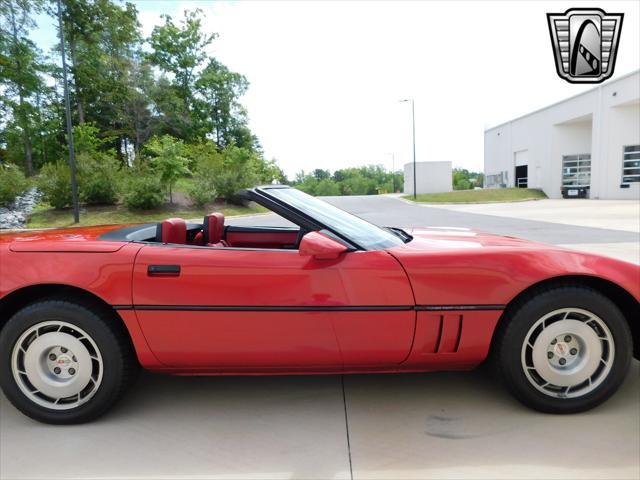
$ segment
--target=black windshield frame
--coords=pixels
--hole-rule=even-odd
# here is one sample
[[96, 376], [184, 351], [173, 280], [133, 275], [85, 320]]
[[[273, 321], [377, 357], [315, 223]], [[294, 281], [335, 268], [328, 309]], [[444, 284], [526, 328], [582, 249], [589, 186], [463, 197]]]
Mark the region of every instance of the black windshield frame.
[[404, 241], [385, 229], [330, 204], [324, 201], [330, 209], [335, 209], [379, 231], [381, 236], [388, 235], [385, 242], [372, 243], [359, 240], [327, 223], [307, 212], [287, 202], [272, 191], [276, 189], [295, 189], [286, 185], [267, 185], [244, 190], [239, 193], [240, 197], [253, 201], [271, 210], [305, 230], [312, 231], [322, 231], [343, 242], [351, 250], [361, 250], [365, 251], [376, 250], [382, 250], [403, 244]]

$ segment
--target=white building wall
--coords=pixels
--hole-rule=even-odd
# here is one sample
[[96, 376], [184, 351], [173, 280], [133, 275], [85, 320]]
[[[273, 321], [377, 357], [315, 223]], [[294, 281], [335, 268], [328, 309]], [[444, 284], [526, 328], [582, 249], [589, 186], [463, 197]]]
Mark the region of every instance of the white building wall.
[[[452, 162], [448, 161], [434, 161], [432, 162], [416, 162], [416, 190], [417, 194], [426, 193], [436, 193], [449, 192], [453, 190], [452, 183], [453, 183], [452, 174]], [[404, 194], [413, 194], [413, 163], [408, 163], [404, 165]]]
[[590, 198], [640, 199], [640, 183], [631, 183], [628, 188], [621, 188], [622, 176], [623, 145], [640, 145], [640, 71], [615, 80], [579, 95], [485, 131], [485, 175], [490, 176], [506, 172], [506, 187], [515, 187], [515, 162], [523, 156], [519, 152], [526, 151], [528, 162], [528, 187], [541, 188], [550, 198], [561, 198], [562, 174], [562, 155], [591, 153], [592, 162]]

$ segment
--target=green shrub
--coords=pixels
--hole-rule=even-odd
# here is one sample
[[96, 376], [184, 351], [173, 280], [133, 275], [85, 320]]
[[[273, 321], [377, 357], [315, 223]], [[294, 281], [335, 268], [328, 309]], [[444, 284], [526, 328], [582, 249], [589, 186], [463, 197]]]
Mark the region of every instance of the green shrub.
[[315, 189], [314, 194], [318, 196], [339, 196], [341, 193], [340, 189], [337, 183], [331, 179], [323, 179], [316, 185]]
[[197, 176], [189, 186], [186, 192], [193, 204], [199, 207], [202, 207], [214, 201], [218, 196], [214, 181], [206, 176]]
[[15, 165], [8, 164], [6, 165], [0, 165], [0, 205], [7, 205], [14, 201], [15, 198], [25, 192], [29, 186], [28, 182], [20, 168]]
[[133, 174], [126, 186], [126, 193], [124, 197], [124, 204], [131, 210], [146, 210], [155, 208], [164, 203], [165, 197], [160, 179], [155, 176], [147, 174]]
[[356, 175], [345, 179], [341, 184], [343, 195], [369, 195], [377, 193], [377, 186], [375, 180], [360, 175]]
[[195, 173], [192, 181], [186, 189], [186, 192], [193, 204], [200, 207], [213, 202], [218, 196], [217, 183], [216, 179], [223, 169], [223, 155], [218, 152], [217, 148], [213, 142], [209, 142], [189, 146], [189, 152], [191, 167]]
[[71, 178], [69, 166], [63, 161], [46, 164], [41, 170], [37, 181], [38, 187], [43, 194], [43, 200], [47, 202], [56, 209], [61, 209], [70, 206], [72, 203]]
[[185, 144], [184, 154], [188, 161], [188, 166], [189, 170], [194, 172], [197, 171], [201, 173], [206, 172], [215, 172], [222, 169], [223, 157], [219, 151], [217, 146], [212, 140], [206, 140], [201, 142], [192, 144]]
[[219, 195], [219, 196], [232, 203], [238, 204], [242, 204], [242, 200], [237, 197], [237, 192], [242, 189], [253, 186], [257, 183], [256, 178], [252, 173], [240, 170], [233, 170], [229, 169], [219, 173], [215, 180], [215, 188]]
[[79, 181], [79, 186], [80, 200], [88, 204], [95, 204], [109, 205], [114, 204], [118, 201], [119, 185], [119, 165], [116, 159], [107, 154], [101, 153], [88, 154], [83, 153], [78, 156]]
[[256, 171], [260, 160], [255, 153], [248, 149], [229, 145], [225, 149], [222, 153], [223, 157], [223, 165], [222, 170], [217, 173], [214, 180], [216, 190], [221, 197], [233, 203], [242, 203], [236, 194], [241, 189], [254, 186], [261, 181]]

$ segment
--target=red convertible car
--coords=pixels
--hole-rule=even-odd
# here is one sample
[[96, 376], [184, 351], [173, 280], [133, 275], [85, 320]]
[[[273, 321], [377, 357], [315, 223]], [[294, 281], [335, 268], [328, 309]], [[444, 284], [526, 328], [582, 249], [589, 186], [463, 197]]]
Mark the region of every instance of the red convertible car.
[[640, 352], [640, 268], [630, 263], [533, 242], [455, 228], [381, 228], [288, 186], [265, 186], [244, 190], [240, 195], [266, 207], [290, 221], [296, 227], [226, 226], [219, 212], [206, 216], [201, 224], [174, 218], [155, 224], [0, 234], [0, 383], [8, 399], [25, 414], [41, 421], [60, 424], [88, 421], [107, 411], [132, 383], [140, 366], [154, 371], [190, 375], [252, 375], [430, 371], [474, 368], [488, 358], [511, 392], [524, 404], [544, 412], [565, 413], [589, 410], [612, 395], [624, 380], [634, 353]]

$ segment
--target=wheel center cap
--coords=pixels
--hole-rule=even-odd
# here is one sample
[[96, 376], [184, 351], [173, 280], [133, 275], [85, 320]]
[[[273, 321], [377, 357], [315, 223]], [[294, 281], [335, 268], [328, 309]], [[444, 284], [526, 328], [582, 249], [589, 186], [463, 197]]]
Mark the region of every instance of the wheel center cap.
[[569, 348], [566, 342], [557, 342], [554, 347], [554, 352], [557, 356], [564, 357], [566, 356], [569, 351]]
[[59, 366], [65, 367], [71, 364], [72, 360], [68, 355], [63, 354], [58, 357], [55, 363]]

